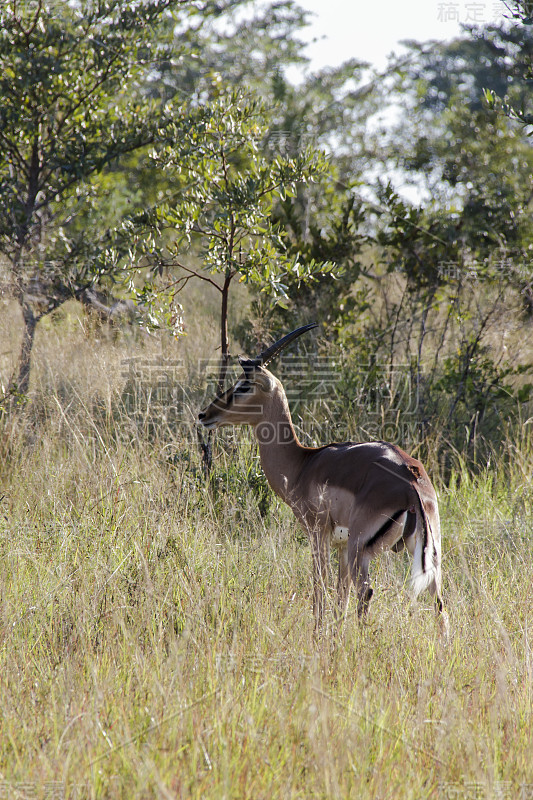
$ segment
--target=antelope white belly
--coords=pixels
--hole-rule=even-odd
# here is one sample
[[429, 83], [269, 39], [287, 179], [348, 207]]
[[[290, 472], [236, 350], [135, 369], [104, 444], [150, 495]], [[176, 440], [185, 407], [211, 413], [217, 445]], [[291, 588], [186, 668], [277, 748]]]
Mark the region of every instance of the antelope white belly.
[[348, 527], [340, 526], [338, 525], [334, 527], [331, 538], [331, 545], [335, 547], [341, 546], [346, 544], [348, 540], [349, 531]]

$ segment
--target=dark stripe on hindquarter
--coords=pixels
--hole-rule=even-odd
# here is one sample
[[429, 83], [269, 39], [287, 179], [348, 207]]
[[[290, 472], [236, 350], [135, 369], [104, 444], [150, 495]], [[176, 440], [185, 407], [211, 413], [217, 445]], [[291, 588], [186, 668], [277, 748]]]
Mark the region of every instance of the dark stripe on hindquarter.
[[405, 513], [405, 509], [403, 509], [396, 512], [389, 518], [386, 521], [379, 529], [365, 544], [365, 548], [371, 548], [378, 543], [380, 539], [384, 537], [401, 516]]
[[428, 522], [421, 498], [419, 499], [421, 514], [423, 533], [422, 552], [422, 556], [421, 560], [422, 564], [422, 569], [423, 573], [427, 573], [426, 562], [426, 553], [429, 539]]

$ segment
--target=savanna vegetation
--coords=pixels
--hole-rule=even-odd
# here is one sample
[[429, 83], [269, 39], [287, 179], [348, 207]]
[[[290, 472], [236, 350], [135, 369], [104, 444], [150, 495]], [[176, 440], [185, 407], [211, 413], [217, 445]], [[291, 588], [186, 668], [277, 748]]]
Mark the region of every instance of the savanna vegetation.
[[[533, 460], [533, 274], [532, 27], [527, 3], [502, 4], [502, 23], [468, 29], [453, 42], [409, 43], [381, 75], [357, 60], [313, 74], [301, 38], [307, 14], [290, 0], [275, 3], [87, 0], [8, 0], [0, 15], [0, 796], [47, 798], [359, 798], [363, 799], [533, 798], [532, 736]], [[375, 597], [366, 623], [357, 622], [353, 600], [342, 630], [330, 610], [322, 636], [313, 637], [310, 552], [305, 537], [264, 481], [251, 432], [226, 430], [202, 439], [194, 424], [197, 412], [236, 372], [235, 353], [253, 354], [286, 331], [316, 319], [320, 328], [271, 366], [285, 383], [299, 436], [304, 443], [384, 438], [422, 458], [438, 490], [442, 517], [444, 594], [450, 621], [449, 640], [439, 635], [429, 598], [408, 599], [408, 557], [386, 553], [372, 566]]]

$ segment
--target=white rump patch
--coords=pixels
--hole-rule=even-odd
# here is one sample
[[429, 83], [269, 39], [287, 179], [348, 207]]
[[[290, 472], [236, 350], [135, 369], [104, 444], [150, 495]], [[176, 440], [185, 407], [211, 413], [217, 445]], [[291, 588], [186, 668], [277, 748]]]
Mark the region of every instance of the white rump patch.
[[341, 526], [337, 525], [333, 529], [331, 541], [332, 546], [339, 546], [347, 543], [349, 534], [349, 531], [348, 527]]

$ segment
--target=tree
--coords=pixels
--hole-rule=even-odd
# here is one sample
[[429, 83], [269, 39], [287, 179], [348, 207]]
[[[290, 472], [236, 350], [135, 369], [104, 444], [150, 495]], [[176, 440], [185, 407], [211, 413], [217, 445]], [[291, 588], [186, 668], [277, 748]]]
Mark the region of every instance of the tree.
[[520, 105], [526, 102], [530, 89], [515, 61], [518, 52], [533, 52], [533, 37], [502, 26], [489, 26], [484, 29], [468, 29], [465, 35], [453, 41], [423, 46], [411, 42], [412, 60], [398, 71], [396, 95], [410, 111], [391, 131], [389, 168], [398, 172], [422, 194], [428, 211], [443, 211], [453, 225], [454, 241], [459, 247], [459, 262], [475, 262], [482, 271], [483, 265], [512, 262], [517, 266], [502, 276], [522, 296], [525, 312], [533, 313], [530, 252], [533, 246], [531, 219], [533, 160], [533, 152], [523, 128], [486, 102], [486, 86], [492, 86], [510, 102]]
[[[221, 92], [217, 98], [204, 107], [192, 102], [186, 116], [180, 119], [175, 129], [170, 124], [168, 133], [172, 140], [167, 147], [153, 152], [153, 161], [176, 186], [175, 193], [130, 219], [127, 224], [134, 244], [134, 262], [143, 265], [149, 264], [153, 275], [167, 278], [162, 286], [145, 282], [139, 298], [146, 305], [161, 305], [161, 295], [166, 295], [171, 308], [176, 296], [190, 280], [201, 281], [215, 288], [219, 294], [220, 362], [217, 384], [218, 392], [222, 393], [230, 357], [228, 325], [228, 312], [232, 287], [236, 281], [243, 281], [269, 296], [273, 303], [282, 303], [286, 295], [286, 282], [289, 275], [301, 283], [307, 283], [330, 271], [333, 265], [312, 261], [302, 262], [298, 256], [283, 252], [280, 226], [271, 218], [274, 199], [295, 194], [297, 185], [317, 179], [324, 173], [325, 165], [320, 154], [308, 148], [292, 158], [268, 158], [265, 147], [266, 111], [260, 101], [238, 92]], [[205, 470], [209, 471], [212, 457], [210, 435], [205, 443], [198, 428]], [[183, 130], [190, 132], [187, 136], [180, 135]], [[132, 274], [132, 291], [136, 285]]]
[[94, 176], [121, 158], [159, 139], [165, 126], [165, 112], [160, 103], [141, 96], [137, 90], [140, 77], [149, 64], [160, 57], [155, 33], [165, 13], [187, 4], [185, 0], [146, 0], [125, 4], [118, 0], [79, 0], [68, 4], [49, 0], [21, 3], [10, 0], [0, 10], [0, 197], [4, 211], [0, 219], [0, 252], [8, 261], [12, 293], [20, 305], [24, 326], [18, 373], [11, 381], [10, 392], [24, 395], [28, 389], [33, 338], [38, 321], [72, 296], [89, 302], [97, 295], [87, 291], [118, 268], [117, 253], [109, 252], [104, 223], [98, 214]]
[[[346, 271], [334, 294], [308, 292], [307, 304], [322, 303], [323, 319], [328, 305], [334, 322], [330, 327], [337, 354], [344, 351], [346, 361], [339, 384], [338, 420], [348, 409], [357, 417], [367, 396], [379, 400], [380, 419], [393, 422], [407, 410], [401, 403], [416, 395], [416, 414], [409, 418], [463, 446], [463, 437], [474, 455], [480, 433], [493, 435], [503, 415], [510, 417], [529, 389], [519, 383], [526, 367], [519, 362], [518, 348], [498, 350], [494, 329], [510, 299], [530, 311], [532, 227], [530, 223], [533, 159], [530, 144], [519, 126], [493, 113], [484, 100], [483, 89], [490, 82], [519, 98], [528, 96], [529, 87], [514, 70], [512, 57], [518, 45], [504, 28], [469, 31], [452, 43], [410, 44], [410, 54], [396, 63], [396, 82], [390, 67], [383, 86], [391, 102], [406, 110], [383, 136], [383, 145], [367, 159], [361, 157], [369, 184], [376, 174], [388, 172], [396, 183], [409, 181], [418, 189], [419, 201], [413, 204], [403, 199], [384, 181], [374, 180], [374, 199], [345, 205], [344, 225], [324, 225], [324, 217], [311, 212], [312, 224], [304, 239], [297, 223], [304, 218], [298, 210], [288, 227], [300, 253], [327, 248], [345, 261]], [[338, 184], [330, 208], [338, 210], [341, 195]], [[290, 221], [295, 209], [285, 203], [284, 213]], [[299, 293], [294, 307], [301, 308], [302, 299]]]
[[[379, 109], [381, 100], [379, 90], [381, 76], [372, 76], [368, 64], [352, 59], [338, 67], [311, 72], [301, 34], [308, 22], [309, 13], [290, 0], [277, 0], [271, 3], [257, 4], [249, 10], [238, 4], [221, 17], [213, 17], [199, 30], [189, 30], [186, 35], [187, 48], [179, 58], [162, 64], [160, 70], [150, 77], [145, 89], [150, 95], [165, 100], [176, 97], [185, 98], [204, 104], [224, 86], [228, 90], [245, 88], [260, 98], [268, 108], [266, 145], [270, 153], [292, 156], [310, 144], [327, 151], [337, 166], [342, 180], [360, 178], [375, 142], [369, 131], [368, 121]], [[180, 29], [177, 34], [169, 30], [169, 39], [179, 36], [182, 44], [183, 35]]]
[[177, 96], [203, 103], [216, 92], [222, 82], [228, 90], [245, 88], [268, 103], [273, 100], [273, 90], [279, 75], [284, 76], [288, 69], [305, 65], [308, 60], [304, 53], [305, 45], [298, 35], [306, 25], [309, 14], [291, 0], [283, 0], [262, 4], [251, 4], [243, 0], [235, 0], [224, 5], [218, 3], [218, 13], [213, 13], [208, 20], [197, 26], [177, 27], [170, 20], [167, 24], [167, 38], [181, 54], [179, 59], [173, 58], [161, 63], [159, 70], [150, 76], [145, 88], [149, 93], [166, 101]]
[[[475, 176], [477, 183], [493, 164], [486, 161], [495, 153], [501, 160], [494, 165], [494, 172], [503, 173], [501, 162], [505, 155], [525, 159], [530, 151], [529, 144], [518, 129], [496, 115], [486, 102], [485, 89], [490, 86], [499, 94], [518, 104], [524, 103], [530, 91], [528, 84], [514, 62], [521, 40], [524, 48], [533, 51], [533, 37], [527, 36], [519, 37], [516, 32], [501, 26], [492, 25], [482, 29], [470, 28], [461, 36], [449, 42], [423, 44], [409, 43], [410, 59], [398, 64], [395, 83], [391, 88], [391, 102], [401, 101], [409, 111], [391, 130], [389, 141], [392, 164], [440, 203], [464, 198], [464, 185]], [[525, 164], [518, 164], [513, 173], [520, 172]], [[470, 150], [477, 143], [477, 151]]]
[[501, 91], [500, 87], [491, 83], [485, 85], [485, 100], [491, 108], [500, 110], [510, 118], [523, 124], [529, 130], [533, 123], [533, 109], [531, 105], [531, 89], [530, 85], [533, 78], [533, 39], [529, 31], [533, 23], [533, 6], [530, 0], [517, 0], [510, 4], [502, 0], [506, 10], [511, 13], [504, 15], [519, 24], [507, 30], [507, 38], [515, 44], [515, 51], [511, 59], [512, 68], [520, 83], [528, 84], [526, 90], [517, 97], [516, 92]]
[[[222, 390], [229, 359], [228, 308], [232, 284], [237, 280], [255, 287], [276, 303], [284, 303], [288, 279], [307, 284], [332, 271], [332, 264], [310, 259], [303, 262], [297, 253], [289, 253], [283, 242], [283, 232], [272, 216], [273, 201], [296, 194], [298, 186], [318, 179], [325, 174], [326, 165], [320, 153], [310, 148], [304, 149], [292, 158], [269, 158], [265, 146], [267, 131], [266, 110], [261, 102], [242, 93], [222, 91], [217, 99], [202, 107], [192, 104], [186, 117], [181, 118], [174, 129], [171, 124], [167, 132], [173, 143], [153, 153], [153, 161], [177, 186], [174, 198], [167, 198], [129, 220], [135, 239], [135, 261], [150, 264], [153, 274], [166, 272], [168, 279], [163, 291], [175, 297], [192, 278], [212, 285], [220, 293], [220, 368], [217, 389]], [[140, 296], [144, 302], [161, 293], [153, 286], [146, 286]], [[179, 136], [184, 128], [190, 132], [187, 137]]]
[[413, 204], [401, 199], [389, 186], [377, 185], [376, 237], [384, 289], [381, 301], [373, 304], [384, 312], [374, 320], [368, 317], [359, 338], [363, 345], [374, 337], [376, 353], [392, 374], [395, 363], [405, 362], [419, 396], [418, 412], [423, 422], [464, 447], [463, 435], [472, 455], [480, 432], [492, 437], [504, 415], [509, 418], [520, 402], [527, 397], [527, 385], [521, 387], [516, 379], [529, 368], [520, 362], [519, 348], [499, 347], [493, 329], [511, 301], [531, 314], [531, 251], [533, 244], [531, 218], [533, 154], [524, 129], [486, 103], [485, 87], [494, 86], [498, 93], [521, 106], [530, 91], [515, 57], [533, 49], [531, 35], [501, 26], [489, 26], [483, 29], [470, 29], [451, 43], [410, 44], [411, 59], [398, 66], [395, 91], [390, 94], [408, 110], [390, 132], [388, 168], [397, 184], [399, 175], [418, 189], [419, 201]]

